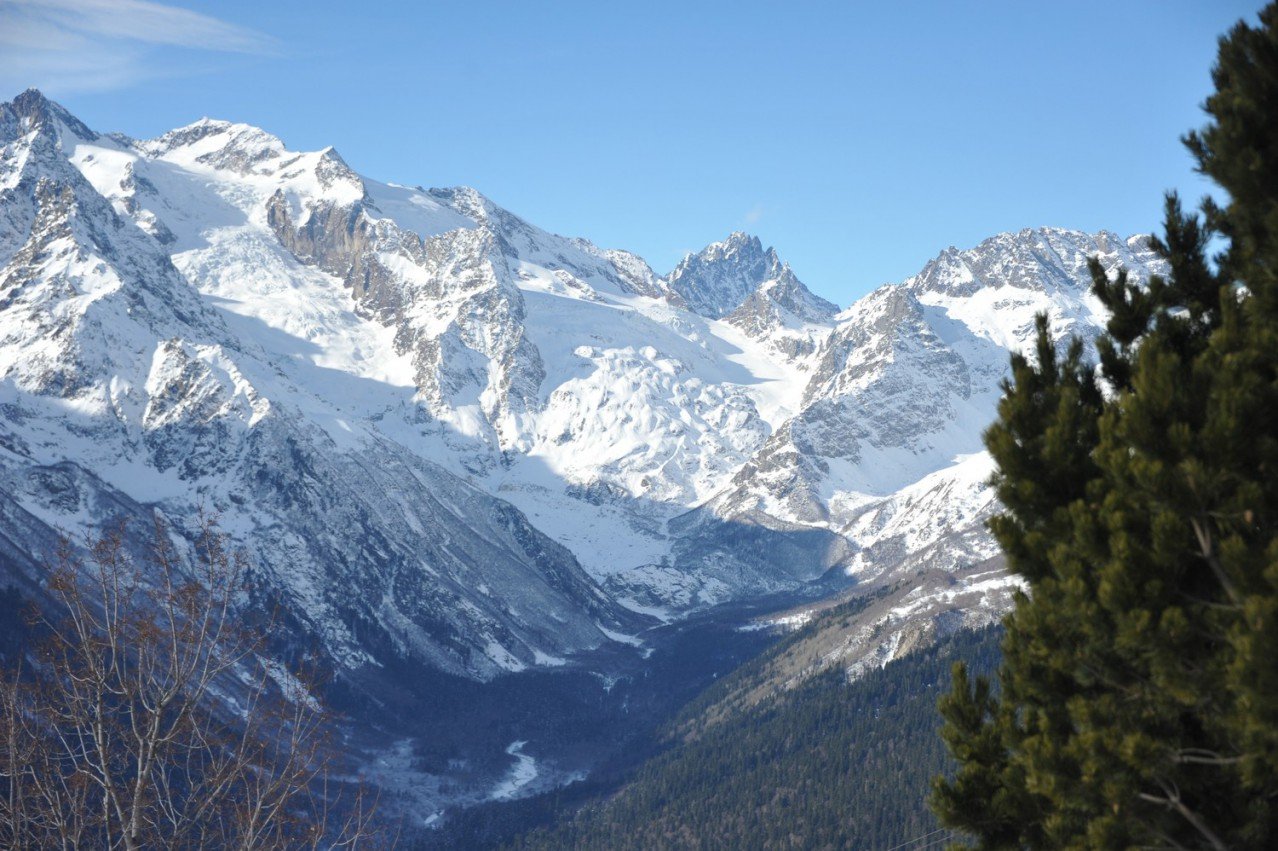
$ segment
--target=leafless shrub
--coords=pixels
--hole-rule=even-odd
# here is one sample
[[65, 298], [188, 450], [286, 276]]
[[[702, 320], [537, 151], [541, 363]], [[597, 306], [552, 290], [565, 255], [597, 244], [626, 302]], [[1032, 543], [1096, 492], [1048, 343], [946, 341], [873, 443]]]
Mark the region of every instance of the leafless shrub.
[[303, 681], [264, 660], [261, 633], [244, 626], [236, 606], [244, 589], [245, 559], [229, 547], [214, 518], [202, 517], [193, 565], [184, 565], [163, 524], [157, 521], [145, 559], [131, 559], [122, 525], [89, 543], [87, 559], [65, 544], [52, 559], [48, 588], [62, 610], [59, 617], [37, 616], [45, 636], [29, 668], [0, 675], [0, 848], [224, 848], [247, 849], [368, 847], [372, 839], [372, 806], [360, 790], [332, 782], [325, 713]]

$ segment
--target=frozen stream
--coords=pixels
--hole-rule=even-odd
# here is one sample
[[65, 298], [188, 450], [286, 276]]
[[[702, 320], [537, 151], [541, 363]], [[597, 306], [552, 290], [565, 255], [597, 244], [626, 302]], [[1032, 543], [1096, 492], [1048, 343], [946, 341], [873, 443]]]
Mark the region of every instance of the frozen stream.
[[518, 796], [520, 790], [537, 778], [539, 772], [534, 757], [522, 753], [522, 748], [528, 743], [522, 740], [513, 742], [506, 748], [506, 753], [512, 756], [516, 759], [507, 776], [492, 792], [489, 796], [491, 800], [510, 800]]

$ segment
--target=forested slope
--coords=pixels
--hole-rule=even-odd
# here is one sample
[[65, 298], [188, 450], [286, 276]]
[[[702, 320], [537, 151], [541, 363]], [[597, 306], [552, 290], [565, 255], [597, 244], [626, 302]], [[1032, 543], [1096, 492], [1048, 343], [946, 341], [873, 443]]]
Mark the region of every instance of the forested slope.
[[706, 722], [716, 701], [733, 692], [782, 647], [751, 663], [691, 704], [669, 728], [673, 747], [644, 766], [631, 783], [609, 800], [591, 805], [558, 827], [531, 832], [512, 844], [515, 849], [588, 848], [629, 849], [695, 848], [889, 848], [938, 829], [925, 801], [932, 777], [946, 769], [948, 760], [937, 732], [936, 696], [948, 689], [951, 663], [962, 658], [977, 671], [992, 671], [998, 658], [998, 627], [958, 633], [936, 645], [847, 683], [841, 670], [831, 671], [715, 723]]

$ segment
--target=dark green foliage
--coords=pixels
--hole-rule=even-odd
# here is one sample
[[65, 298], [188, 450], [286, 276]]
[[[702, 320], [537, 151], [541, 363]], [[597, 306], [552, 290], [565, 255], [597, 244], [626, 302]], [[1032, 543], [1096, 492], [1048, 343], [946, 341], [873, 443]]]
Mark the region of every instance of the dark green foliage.
[[[889, 848], [939, 828], [925, 803], [929, 780], [949, 764], [937, 734], [936, 695], [948, 686], [948, 672], [955, 658], [968, 660], [977, 670], [990, 671], [996, 663], [997, 629], [963, 633], [848, 684], [841, 669], [823, 674], [792, 690], [708, 725], [706, 708], [733, 690], [733, 682], [722, 683], [684, 711], [671, 727], [679, 732], [678, 744], [643, 767], [634, 780], [610, 800], [587, 807], [573, 819], [555, 828], [531, 833], [512, 846], [521, 849], [668, 849], [769, 848], [804, 849]], [[766, 660], [747, 665], [730, 679], [749, 678]]]
[[[1186, 138], [1202, 169], [1228, 193], [1228, 204], [1205, 203], [1203, 218], [1185, 214], [1175, 196], [1168, 197], [1164, 237], [1155, 244], [1171, 271], [1142, 289], [1093, 265], [1094, 291], [1113, 316], [1098, 346], [1102, 377], [1096, 378], [1076, 342], [1059, 358], [1042, 320], [1036, 361], [1013, 358], [1013, 376], [986, 440], [998, 468], [995, 482], [1006, 511], [991, 524], [1012, 568], [1031, 585], [1006, 623], [1000, 697], [992, 697], [987, 683], [958, 671], [955, 690], [941, 702], [945, 740], [962, 767], [952, 779], [938, 779], [933, 804], [943, 823], [969, 832], [983, 848], [1070, 847], [1265, 848], [1278, 846], [1278, 237], [1278, 9], [1271, 4], [1255, 29], [1241, 24], [1222, 40], [1207, 128]], [[1214, 261], [1206, 254], [1213, 243], [1226, 246]]]

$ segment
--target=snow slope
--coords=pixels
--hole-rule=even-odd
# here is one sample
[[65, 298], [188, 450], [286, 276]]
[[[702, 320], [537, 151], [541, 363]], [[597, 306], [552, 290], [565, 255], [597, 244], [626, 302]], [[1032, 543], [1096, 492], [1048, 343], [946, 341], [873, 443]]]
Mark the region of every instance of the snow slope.
[[33, 579], [38, 546], [57, 529], [88, 530], [115, 516], [161, 512], [180, 525], [199, 505], [221, 512], [225, 526], [250, 549], [271, 599], [282, 600], [305, 635], [318, 638], [339, 667], [370, 669], [404, 658], [473, 678], [552, 663], [699, 607], [839, 578], [893, 584], [920, 565], [961, 578], [995, 554], [981, 523], [995, 509], [979, 435], [992, 416], [1009, 351], [1025, 347], [1035, 312], [1048, 311], [1060, 332], [1094, 336], [1103, 317], [1087, 291], [1086, 257], [1145, 276], [1160, 268], [1144, 239], [1045, 228], [1000, 235], [970, 250], [947, 249], [914, 278], [877, 290], [843, 311], [813, 294], [758, 238], [733, 233], [660, 276], [636, 255], [545, 232], [468, 188], [423, 190], [362, 178], [332, 149], [299, 154], [257, 127], [205, 119], [147, 142], [98, 134], [34, 91], [0, 107], [0, 521], [10, 541], [9, 573]]

